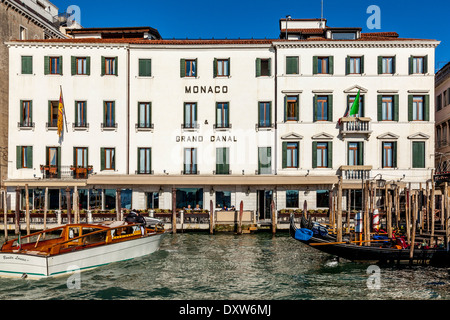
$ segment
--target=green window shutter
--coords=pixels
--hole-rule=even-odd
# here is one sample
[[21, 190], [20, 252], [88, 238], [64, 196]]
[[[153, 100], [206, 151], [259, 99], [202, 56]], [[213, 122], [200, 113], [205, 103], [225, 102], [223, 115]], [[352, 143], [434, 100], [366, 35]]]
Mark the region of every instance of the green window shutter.
[[71, 72], [72, 76], [77, 74], [76, 69], [77, 68], [76, 63], [76, 57], [72, 56], [71, 59]]
[[142, 77], [150, 77], [151, 75], [151, 59], [139, 59], [139, 76]]
[[378, 58], [378, 73], [379, 75], [383, 73], [383, 58], [384, 57], [380, 56]]
[[396, 56], [394, 56], [392, 60], [392, 74], [395, 74], [396, 72]]
[[412, 158], [413, 156], [413, 168], [425, 168], [425, 142], [413, 142], [413, 147], [412, 149], [413, 153]]
[[328, 116], [328, 121], [333, 122], [333, 95], [328, 95], [328, 113], [327, 118]]
[[216, 78], [217, 76], [217, 60], [218, 59], [214, 58], [213, 63], [213, 77]]
[[283, 142], [282, 145], [282, 167], [283, 169], [287, 168], [287, 144], [288, 144], [287, 142]]
[[300, 121], [299, 116], [299, 109], [300, 99], [299, 95], [296, 96], [297, 100], [297, 103], [295, 107], [295, 113], [296, 121]]
[[364, 165], [364, 143], [362, 142], [358, 142], [358, 165]]
[[107, 122], [106, 119], [107, 121], [106, 109], [107, 105], [105, 101], [103, 103], [103, 123], [105, 126]]
[[411, 56], [409, 58], [409, 75], [413, 74], [413, 64], [414, 58], [415, 57]]
[[228, 76], [231, 76], [231, 58], [228, 58]]
[[425, 95], [424, 98], [424, 121], [429, 121], [430, 119], [430, 97], [429, 95]]
[[78, 124], [78, 101], [75, 101], [74, 105], [75, 109], [75, 123]]
[[46, 56], [44, 58], [44, 74], [46, 75], [50, 74], [50, 57]]
[[141, 148], [137, 148], [137, 170], [139, 174], [141, 171], [140, 164], [141, 152]]
[[268, 75], [271, 76], [272, 76], [272, 60], [270, 57], [268, 60]]
[[285, 109], [284, 116], [284, 121], [287, 122], [288, 116], [287, 111], [288, 113], [287, 106], [287, 99], [288, 99], [286, 95], [284, 98], [284, 111]]
[[332, 142], [328, 142], [327, 150], [328, 152], [328, 160], [327, 158], [328, 162], [328, 168], [333, 168], [333, 144]]
[[33, 167], [33, 148], [32, 146], [28, 146], [26, 150], [27, 150], [27, 162], [26, 167], [30, 169], [34, 168]]
[[346, 75], [350, 74], [350, 56], [347, 56], [346, 59]]
[[180, 77], [183, 78], [186, 76], [186, 70], [185, 59], [180, 59]]
[[382, 117], [382, 100], [383, 96], [382, 95], [378, 95], [377, 100], [377, 117], [378, 121], [382, 121], [383, 120]]
[[59, 178], [61, 174], [61, 170], [59, 170], [61, 167], [61, 147], [57, 147], [57, 162], [58, 172], [58, 176]]
[[76, 149], [74, 146], [73, 151], [73, 164], [74, 168], [77, 163], [77, 160]]
[[261, 75], [261, 60], [262, 59], [258, 58], [256, 60], [256, 77], [260, 77]]
[[152, 104], [153, 103], [149, 102], [149, 123], [151, 126], [152, 122], [152, 108], [153, 110], [152, 105]]
[[313, 97], [313, 122], [317, 122], [317, 97], [315, 94]]
[[51, 124], [51, 112], [52, 102], [50, 101], [48, 101], [48, 122], [50, 126]]
[[[141, 77], [145, 75], [145, 64], [144, 59], [139, 59], [139, 76]], [[139, 153], [139, 148], [138, 151]]]
[[16, 149], [16, 167], [17, 169], [21, 169], [22, 167], [22, 148], [21, 146], [17, 146]]
[[397, 142], [392, 142], [392, 151], [393, 163], [393, 167], [396, 168], [397, 166]]
[[395, 121], [399, 121], [399, 95], [394, 95], [393, 98], [394, 108], [393, 112], [394, 110], [393, 120]]
[[333, 75], [334, 73], [334, 56], [331, 56], [328, 58], [329, 62], [329, 67], [328, 74], [329, 74]]
[[118, 76], [118, 57], [116, 56], [114, 60], [115, 64], [115, 75]]
[[413, 121], [413, 97], [414, 96], [410, 95], [408, 97], [408, 121]]
[[152, 148], [149, 148], [149, 168], [151, 174], [152, 171]]
[[315, 56], [313, 58], [313, 73], [314, 75], [318, 73], [318, 58], [319, 57]]
[[362, 95], [360, 97], [360, 117], [365, 117], [365, 97], [366, 96]]
[[100, 155], [101, 163], [101, 171], [104, 171], [105, 169], [105, 148], [101, 148], [100, 151], [101, 149], [101, 157]]
[[298, 74], [298, 57], [286, 57], [286, 74]]
[[428, 56], [427, 54], [424, 58], [423, 62], [424, 64], [423, 63], [423, 68], [424, 74], [428, 73]]
[[22, 100], [20, 100], [20, 110], [19, 108], [20, 112], [20, 122], [22, 123], [24, 119], [23, 118], [23, 110], [24, 112], [23, 107], [23, 105], [24, 101]]
[[63, 75], [63, 57], [61, 56], [60, 55], [59, 60], [58, 73], [59, 75]]
[[22, 74], [32, 74], [32, 56], [22, 56]]
[[91, 65], [91, 61], [90, 57], [86, 57], [86, 74], [89, 75], [90, 75], [91, 71], [90, 73]]
[[313, 141], [312, 146], [312, 168], [317, 168], [317, 142]]
[[114, 125], [115, 122], [115, 102], [112, 102], [112, 112], [111, 110], [112, 116], [112, 121]]
[[365, 55], [361, 56], [361, 64], [360, 66], [361, 74], [364, 74], [364, 59], [365, 61], [364, 56]]
[[199, 76], [199, 68], [198, 59], [195, 59], [195, 71], [194, 76], [197, 77]]
[[103, 55], [101, 58], [101, 75], [104, 76], [106, 72], [105, 63], [105, 58]]

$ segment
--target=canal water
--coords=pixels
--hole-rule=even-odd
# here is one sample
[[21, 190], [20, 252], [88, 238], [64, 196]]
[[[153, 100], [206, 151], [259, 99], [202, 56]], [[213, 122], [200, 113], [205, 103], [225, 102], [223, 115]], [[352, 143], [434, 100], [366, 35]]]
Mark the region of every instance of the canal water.
[[376, 274], [368, 273], [369, 265], [341, 261], [337, 261], [332, 257], [305, 246], [290, 238], [287, 233], [280, 233], [275, 236], [267, 233], [248, 235], [193, 233], [168, 234], [162, 242], [161, 250], [149, 256], [118, 263], [81, 273], [76, 286], [69, 276], [36, 281], [24, 280], [0, 279], [0, 300], [191, 300], [199, 301], [206, 300], [407, 300], [450, 300], [450, 282], [448, 270], [428, 267], [381, 267]]

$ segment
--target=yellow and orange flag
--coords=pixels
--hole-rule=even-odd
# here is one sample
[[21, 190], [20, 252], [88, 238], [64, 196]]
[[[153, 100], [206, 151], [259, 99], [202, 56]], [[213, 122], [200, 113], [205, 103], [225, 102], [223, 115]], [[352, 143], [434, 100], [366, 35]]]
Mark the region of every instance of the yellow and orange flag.
[[63, 123], [64, 111], [64, 104], [63, 100], [62, 87], [61, 87], [59, 104], [58, 115], [57, 125], [58, 131], [58, 136], [61, 137], [63, 131], [63, 127], [64, 121]]

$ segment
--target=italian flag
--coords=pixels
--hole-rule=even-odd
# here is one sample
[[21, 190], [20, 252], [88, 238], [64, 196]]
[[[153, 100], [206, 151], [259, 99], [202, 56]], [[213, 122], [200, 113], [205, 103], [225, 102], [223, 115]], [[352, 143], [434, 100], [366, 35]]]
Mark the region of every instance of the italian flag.
[[[344, 118], [348, 117], [352, 117], [358, 114], [359, 114], [360, 106], [360, 90], [359, 90], [354, 102], [352, 106], [347, 112], [344, 117]], [[341, 125], [342, 121], [342, 117], [340, 120], [339, 118], [339, 125]]]

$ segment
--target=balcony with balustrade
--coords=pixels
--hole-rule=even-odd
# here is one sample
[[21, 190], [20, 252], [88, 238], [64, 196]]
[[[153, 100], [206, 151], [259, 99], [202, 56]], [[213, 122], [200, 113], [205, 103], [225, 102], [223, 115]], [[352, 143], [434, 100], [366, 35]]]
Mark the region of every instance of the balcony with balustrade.
[[340, 132], [343, 137], [354, 134], [365, 135], [369, 138], [372, 133], [371, 123], [372, 119], [371, 118], [361, 117], [355, 118], [357, 117], [347, 117], [341, 119], [340, 126]]

